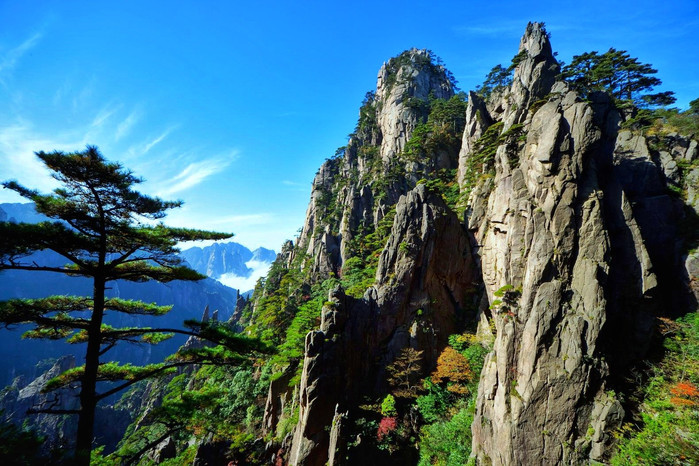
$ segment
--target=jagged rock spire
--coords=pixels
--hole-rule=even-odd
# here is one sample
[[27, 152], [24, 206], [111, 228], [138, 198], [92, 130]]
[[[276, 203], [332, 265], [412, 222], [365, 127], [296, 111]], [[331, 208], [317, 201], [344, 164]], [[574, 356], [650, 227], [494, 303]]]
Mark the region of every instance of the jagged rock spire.
[[448, 99], [454, 95], [454, 89], [442, 66], [433, 63], [433, 55], [427, 50], [419, 50], [414, 48], [404, 52], [383, 65], [380, 70], [377, 79], [376, 100], [382, 103], [380, 110], [377, 110], [377, 120], [382, 137], [381, 148], [381, 154], [382, 160], [387, 161], [403, 150], [413, 130], [422, 116], [418, 110], [409, 105], [409, 100], [427, 100], [430, 95], [436, 98]]
[[505, 131], [514, 124], [523, 123], [527, 115], [527, 111], [531, 104], [549, 93], [561, 69], [553, 55], [548, 34], [541, 23], [528, 23], [525, 33], [521, 39], [518, 54], [520, 58], [519, 62], [515, 69], [513, 80], [507, 100], [509, 105], [503, 106], [506, 110], [503, 120]]

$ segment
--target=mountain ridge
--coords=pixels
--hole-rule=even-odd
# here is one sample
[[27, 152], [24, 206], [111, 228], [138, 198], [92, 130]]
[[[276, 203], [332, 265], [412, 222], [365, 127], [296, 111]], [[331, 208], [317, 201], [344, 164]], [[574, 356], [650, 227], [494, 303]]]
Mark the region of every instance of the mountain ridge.
[[[669, 308], [684, 313], [696, 308], [696, 271], [688, 270], [697, 253], [686, 249], [679, 225], [696, 217], [696, 198], [688, 207], [670, 191], [678, 178], [668, 157], [696, 161], [696, 144], [682, 138], [658, 150], [643, 134], [621, 126], [635, 115], [599, 91], [583, 98], [562, 79], [543, 25], [530, 22], [522, 39], [511, 83], [486, 97], [470, 92], [462, 114], [447, 75], [426, 51], [410, 50], [384, 64], [378, 75], [376, 92], [367, 94], [356, 129], [343, 151], [323, 164], [315, 177], [305, 225], [295, 246], [284, 251], [276, 264], [286, 274], [305, 272], [304, 279], [313, 284], [340, 277], [320, 312], [321, 324], [306, 337], [298, 397], [299, 421], [286, 445], [289, 464], [340, 464], [371, 461], [414, 462], [414, 456], [388, 458], [367, 446], [349, 448], [346, 440], [361, 415], [356, 409], [360, 399], [383, 397], [390, 388], [389, 368], [406, 348], [419, 351], [423, 376], [431, 372], [452, 328], [444, 322], [461, 321], [481, 347], [489, 348], [473, 400], [472, 451], [477, 462], [485, 464], [574, 464], [607, 459], [625, 415], [624, 404], [612, 394], [652, 344], [656, 320]], [[451, 258], [469, 257], [463, 264], [448, 261], [436, 275], [444, 288], [419, 295], [428, 282], [430, 266], [447, 246], [437, 246], [440, 235], [453, 235]], [[270, 391], [267, 404], [271, 409], [262, 425], [283, 421], [280, 399], [290, 396], [289, 390]], [[268, 286], [255, 295], [253, 316], [265, 319], [268, 298], [281, 283], [268, 277]], [[463, 212], [464, 227], [448, 230], [434, 222], [439, 210]], [[289, 302], [300, 301], [295, 293], [286, 295]], [[455, 283], [475, 275], [468, 285]], [[443, 199], [429, 198], [428, 192], [438, 193]]]

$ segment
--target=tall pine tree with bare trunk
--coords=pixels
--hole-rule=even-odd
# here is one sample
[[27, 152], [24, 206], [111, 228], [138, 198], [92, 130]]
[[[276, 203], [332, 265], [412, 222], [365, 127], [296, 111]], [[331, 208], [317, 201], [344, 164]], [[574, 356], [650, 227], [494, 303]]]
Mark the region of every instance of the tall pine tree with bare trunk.
[[[138, 193], [134, 188], [141, 180], [117, 163], [108, 162], [95, 147], [87, 147], [86, 151], [71, 153], [36, 153], [61, 186], [49, 194], [42, 194], [12, 181], [3, 182], [3, 186], [34, 202], [36, 211], [54, 220], [35, 224], [0, 222], [0, 271], [9, 269], [56, 273], [92, 279], [93, 285], [92, 297], [56, 296], [40, 299], [17, 299], [0, 303], [0, 322], [9, 327], [32, 323], [32, 328], [23, 335], [30, 338], [67, 339], [69, 343], [86, 343], [85, 364], [62, 374], [48, 383], [45, 391], [67, 386], [79, 386], [80, 409], [74, 410], [37, 409], [37, 413], [78, 414], [75, 464], [89, 464], [93, 440], [93, 428], [98, 401], [145, 378], [166, 372], [177, 366], [214, 359], [236, 361], [242, 353], [264, 349], [257, 343], [235, 335], [224, 328], [190, 322], [188, 328], [160, 329], [134, 327], [115, 328], [102, 322], [106, 311], [134, 315], [162, 315], [171, 307], [105, 297], [105, 289], [113, 280], [168, 282], [174, 280], [198, 280], [205, 277], [185, 266], [175, 254], [180, 241], [228, 238], [233, 235], [198, 230], [168, 227], [157, 221], [163, 218], [168, 210], [182, 205], [180, 201], [170, 202]], [[199, 336], [228, 345], [223, 351], [209, 351], [208, 355], [181, 354], [163, 363], [140, 367], [103, 360], [113, 346], [122, 341], [155, 344], [176, 333]], [[65, 258], [68, 264], [58, 267], [34, 262], [30, 255], [41, 250], [51, 250]], [[113, 382], [103, 394], [97, 392], [100, 381]]]

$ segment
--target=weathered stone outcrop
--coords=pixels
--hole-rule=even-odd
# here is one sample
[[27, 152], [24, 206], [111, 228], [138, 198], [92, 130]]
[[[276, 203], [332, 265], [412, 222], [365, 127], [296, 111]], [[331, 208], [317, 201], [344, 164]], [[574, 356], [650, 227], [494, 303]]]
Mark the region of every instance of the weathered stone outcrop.
[[278, 421], [287, 403], [292, 402], [291, 398], [294, 390], [288, 385], [293, 375], [293, 371], [287, 371], [280, 377], [272, 381], [269, 388], [264, 410], [262, 428], [265, 435], [274, 432]]
[[397, 59], [392, 60], [382, 66], [378, 74], [376, 95], [377, 101], [382, 102], [382, 108], [377, 114], [378, 124], [381, 136], [381, 157], [384, 162], [388, 162], [403, 150], [413, 130], [423, 115], [409, 104], [410, 100], [415, 101], [426, 101], [431, 94], [433, 98], [447, 99], [454, 95], [454, 91], [450, 82], [430, 66], [425, 66], [432, 60], [427, 50], [411, 49], [403, 54]]
[[[647, 137], [621, 126], [631, 116], [618, 109], [606, 94], [591, 92], [583, 99], [568, 83], [557, 81], [559, 69], [543, 26], [530, 23], [520, 44], [512, 85], [485, 98], [469, 93], [460, 148], [406, 155], [406, 145], [418, 124], [425, 122], [424, 99], [430, 94], [447, 99], [454, 93], [449, 80], [439, 67], [425, 65], [426, 52], [411, 50], [381, 67], [376, 94], [367, 96], [356, 132], [340, 156], [327, 161], [316, 176], [307, 219], [298, 244], [308, 255], [313, 279], [342, 275], [342, 263], [357, 254], [353, 240], [375, 229], [395, 204], [395, 218], [380, 256], [374, 284], [358, 299], [336, 287], [323, 308], [320, 328], [306, 335], [302, 377], [298, 392], [299, 418], [289, 450], [288, 463], [315, 465], [361, 462], [346, 445], [346, 428], [360, 399], [387, 393], [387, 368], [405, 347], [422, 351], [424, 374], [430, 371], [452, 332], [463, 331], [465, 322], [478, 322], [478, 334], [493, 345], [480, 376], [472, 434], [473, 455], [479, 464], [580, 464], [606, 460], [626, 411], [615, 394], [635, 362], [647, 355], [658, 315], [695, 309], [699, 292], [699, 256], [691, 247], [697, 240], [695, 232], [683, 238], [682, 228], [699, 224], [699, 169], [685, 170], [699, 155], [696, 141], [674, 134]], [[416, 180], [424, 175], [434, 187], [436, 171], [456, 168], [460, 190], [470, 193], [463, 220], [445, 205], [443, 198]], [[284, 391], [271, 386], [265, 422], [268, 432], [274, 425]], [[686, 193], [687, 205], [674, 193]]]
[[[445, 154], [417, 162], [404, 160], [399, 157], [417, 125], [427, 118], [425, 105], [429, 97], [447, 99], [454, 95], [453, 86], [443, 67], [432, 63], [432, 57], [428, 51], [412, 49], [384, 64], [378, 74], [376, 92], [365, 103], [360, 113], [360, 121], [347, 146], [334, 158], [328, 159], [320, 168], [313, 182], [310, 202], [298, 243], [304, 252], [313, 259], [310, 266], [314, 275], [320, 277], [339, 273], [343, 263], [350, 255], [348, 250], [350, 242], [359, 228], [373, 228], [384, 216], [389, 206], [395, 204], [399, 197], [411, 189], [419, 179], [418, 173], [427, 165], [442, 168], [456, 168], [456, 160]], [[389, 177], [389, 171], [400, 172], [405, 175]]]
[[[524, 60], [516, 70], [511, 90], [504, 95], [520, 104], [498, 115], [507, 126], [523, 122], [527, 141], [515, 149], [501, 144], [495, 156], [495, 180], [482, 180], [471, 196], [469, 226], [477, 242], [483, 279], [496, 331], [493, 351], [488, 356], [481, 376], [473, 432], [473, 452], [483, 464], [580, 464], [603, 459], [613, 441], [611, 433], [622, 422], [624, 412], [619, 401], [607, 393], [631, 362], [643, 356], [651, 340], [655, 316], [661, 304], [677, 296], [688, 297], [676, 279], [682, 261], [675, 228], [682, 215], [681, 203], [669, 196], [667, 186], [676, 179], [676, 168], [667, 156], [652, 154], [642, 136], [618, 130], [621, 117], [606, 96], [593, 93], [585, 103], [563, 83], [553, 85], [551, 48], [540, 27], [530, 24], [520, 46], [533, 61]], [[527, 104], [547, 94], [547, 102], [533, 112], [527, 112]], [[494, 295], [504, 292], [515, 306], [500, 306]]]
[[477, 275], [465, 229], [454, 213], [449, 210], [439, 196], [428, 191], [424, 185], [420, 185], [400, 199], [389, 239], [381, 255], [376, 277], [376, 286], [369, 289], [360, 301], [347, 296], [341, 289], [332, 290], [329, 297], [331, 304], [323, 309], [321, 328], [306, 337], [304, 366], [300, 391], [300, 420], [296, 429], [291, 451], [290, 464], [322, 465], [328, 462], [330, 441], [328, 431], [337, 412], [343, 412], [364, 395], [379, 394], [386, 391], [386, 368], [403, 348], [411, 347], [423, 352], [425, 369], [429, 371], [450, 335], [475, 307], [475, 283]]
[[[68, 370], [75, 367], [75, 358], [71, 356], [64, 356], [57, 359], [51, 367], [29, 383], [17, 380], [0, 394], [0, 411], [3, 415], [1, 420], [20, 426], [28, 419], [28, 410], [77, 410], [80, 406], [77, 388], [63, 388], [44, 394], [42, 390], [48, 381]], [[32, 428], [45, 438], [40, 451], [45, 456], [58, 449], [69, 450], [74, 448], [74, 441], [77, 429], [77, 417], [73, 415], [60, 415], [44, 413], [35, 413], [30, 415]], [[114, 449], [130, 421], [129, 413], [122, 409], [117, 409], [112, 406], [99, 406], [96, 413], [95, 438], [109, 453]]]
[[460, 185], [464, 185], [468, 160], [472, 155], [476, 149], [476, 143], [492, 122], [488, 113], [485, 103], [482, 98], [473, 92], [469, 92], [468, 97], [468, 103], [465, 120], [466, 121], [462, 141], [461, 149], [459, 154], [457, 179]]
[[[53, 366], [28, 384], [24, 384], [20, 381], [4, 391], [0, 400], [0, 409], [3, 413], [4, 417], [3, 421], [11, 422], [20, 426], [27, 416], [27, 411], [31, 409], [48, 409], [71, 410], [79, 408], [79, 402], [76, 390], [62, 389], [46, 394], [41, 392], [46, 382], [71, 368], [75, 367], [75, 358], [71, 356], [64, 356], [56, 361]], [[33, 425], [40, 434], [46, 435], [46, 439], [43, 454], [49, 453], [52, 448], [70, 448], [77, 428], [77, 423], [72, 421], [68, 416], [59, 416], [44, 414], [34, 414]]]
[[[601, 424], [620, 420], [620, 405], [606, 399], [604, 382], [608, 369], [599, 352], [599, 336], [606, 319], [607, 298], [605, 288], [610, 266], [611, 244], [609, 228], [604, 219], [605, 197], [597, 172], [605, 169], [601, 155], [602, 133], [595, 125], [592, 108], [576, 99], [572, 92], [563, 97], [554, 98], [538, 110], [531, 120], [526, 141], [519, 154], [519, 167], [507, 164], [505, 150], [497, 150], [494, 189], [488, 198], [484, 224], [472, 225], [479, 243], [483, 279], [490, 302], [495, 302], [494, 293], [508, 285], [520, 291], [514, 311], [502, 312], [495, 305], [492, 316], [497, 331], [493, 351], [487, 358], [479, 387], [476, 418], [473, 425], [474, 450], [479, 460], [495, 464], [549, 464], [582, 462], [591, 447], [594, 456], [604, 449], [601, 444], [609, 440], [599, 428]], [[636, 278], [651, 287], [654, 277], [643, 267]], [[642, 255], [645, 251], [640, 238], [629, 244]], [[590, 427], [597, 428], [598, 436], [587, 438]], [[599, 403], [609, 404], [607, 409], [599, 408]]]

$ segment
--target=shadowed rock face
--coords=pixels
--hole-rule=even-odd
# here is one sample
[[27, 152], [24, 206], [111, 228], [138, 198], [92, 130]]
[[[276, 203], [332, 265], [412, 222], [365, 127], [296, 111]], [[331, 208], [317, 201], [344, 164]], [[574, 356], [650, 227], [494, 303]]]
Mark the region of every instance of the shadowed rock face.
[[[496, 172], [491, 191], [472, 196], [469, 226], [477, 241], [483, 281], [490, 303], [496, 291], [507, 285], [519, 290], [514, 312], [501, 313], [496, 306], [490, 318], [495, 321], [495, 342], [481, 375], [473, 433], [473, 448], [478, 460], [486, 464], [575, 464], [602, 459], [612, 441], [611, 431], [620, 424], [624, 413], [619, 401], [607, 394], [611, 382], [632, 361], [644, 355], [650, 342], [656, 314], [663, 300], [680, 287], [663, 291], [659, 284], [674, 272], [680, 275], [678, 253], [653, 260], [654, 248], [676, 251], [677, 237], [663, 234], [664, 226], [676, 225], [681, 216], [681, 203], [668, 197], [662, 165], [652, 160], [643, 138], [617, 129], [621, 117], [604, 95], [592, 95], [589, 102], [581, 102], [576, 93], [546, 74], [556, 68], [546, 65], [539, 74], [532, 62], [550, 63], [550, 48], [539, 26], [530, 24], [520, 46], [529, 56], [517, 67], [511, 90], [501, 99], [522, 102], [548, 95], [546, 103], [533, 113], [512, 109], [499, 116], [504, 122], [523, 122], [527, 140], [515, 150], [501, 145], [496, 155]], [[664, 206], [651, 212], [645, 205]], [[664, 268], [663, 280], [657, 274]]]
[[[456, 155], [440, 154], [417, 161], [406, 161], [399, 158], [415, 127], [427, 118], [426, 109], [411, 103], [428, 100], [428, 95], [437, 98], [448, 99], [454, 95], [454, 89], [443, 67], [432, 64], [429, 51], [412, 49], [384, 64], [378, 74], [376, 95], [366, 106], [364, 112], [366, 119], [371, 121], [370, 130], [359, 125], [340, 157], [327, 160], [320, 168], [313, 181], [311, 198], [298, 244], [313, 259], [311, 269], [316, 277], [327, 277], [330, 273], [339, 274], [343, 263], [350, 256], [349, 245], [359, 227], [375, 226], [400, 197], [414, 187], [424, 169], [456, 168]], [[385, 171], [390, 167], [400, 167], [401, 177], [389, 177]], [[329, 222], [324, 222], [333, 207], [338, 215]], [[335, 188], [339, 179], [347, 181], [340, 189]], [[381, 180], [381, 188], [377, 188], [376, 180]]]
[[[47, 393], [41, 391], [47, 382], [75, 366], [77, 360], [72, 356], [60, 356], [49, 369], [27, 384], [25, 377], [18, 377], [13, 384], [5, 388], [0, 395], [0, 421], [13, 423], [18, 426], [30, 419], [32, 429], [44, 438], [39, 452], [48, 458], [60, 451], [64, 452], [71, 451], [74, 447], [78, 418], [74, 415], [60, 415], [41, 413], [28, 415], [27, 410], [77, 410], [80, 406], [77, 388], [63, 388]], [[105, 451], [110, 452], [114, 450], [131, 420], [131, 414], [127, 410], [109, 406], [99, 406], [96, 413], [95, 434], [96, 442], [105, 446]]]
[[[363, 225], [376, 225], [395, 201], [396, 214], [377, 268], [375, 284], [358, 300], [338, 289], [332, 291], [323, 310], [321, 328], [307, 335], [299, 397], [300, 415], [289, 453], [290, 464], [342, 464], [342, 426], [362, 397], [386, 394], [386, 368], [406, 346], [422, 351], [425, 369], [433, 365], [451, 333], [462, 331], [466, 322], [478, 321], [478, 333], [494, 343], [481, 373], [473, 425], [473, 455], [480, 464], [581, 464], [605, 459], [625, 410], [613, 393], [634, 363], [645, 356], [653, 336], [656, 317], [670, 308], [680, 313], [697, 308], [699, 257], [680, 236], [680, 223], [696, 220], [698, 168], [681, 178], [676, 159], [695, 160], [698, 143], [676, 135], [665, 136], [664, 151], [653, 150], [644, 136], [619, 128], [626, 116], [604, 94], [593, 93], [584, 100], [565, 83], [555, 81], [559, 68], [542, 25], [530, 22], [520, 43], [520, 59], [511, 86], [484, 99], [470, 92], [459, 154], [434, 153], [405, 166], [405, 180], [383, 183], [381, 193], [365, 180], [378, 176], [370, 167], [366, 146], [372, 146], [384, 164], [401, 163], [400, 155], [422, 114], [404, 102], [405, 96], [451, 95], [451, 88], [440, 73], [420, 68], [420, 52], [408, 51], [395, 75], [390, 61], [379, 73], [375, 107], [377, 127], [370, 133], [357, 132], [341, 157], [325, 162], [316, 177], [308, 216], [298, 245], [312, 257], [310, 268], [318, 279], [340, 272], [355, 231]], [[458, 185], [470, 194], [463, 222], [439, 197], [411, 179], [421, 168], [458, 168]], [[479, 139], [494, 123], [502, 123], [492, 170], [472, 172]], [[336, 222], [318, 226], [330, 195], [338, 212]], [[668, 195], [668, 186], [689, 186], [687, 207], [680, 198]], [[271, 420], [280, 403], [269, 400]], [[337, 177], [349, 180], [337, 190]], [[281, 396], [271, 388], [270, 397]]]
[[470, 309], [475, 308], [473, 283], [478, 277], [466, 231], [456, 215], [447, 208], [439, 196], [428, 192], [423, 184], [399, 199], [389, 240], [381, 255], [376, 277], [376, 286], [369, 289], [360, 301], [346, 296], [341, 289], [332, 290], [328, 299], [334, 304], [324, 307], [320, 331], [308, 333], [300, 394], [300, 421], [296, 429], [291, 451], [291, 464], [325, 464], [328, 460], [329, 431], [324, 428], [331, 424], [337, 412], [344, 412], [366, 395], [378, 395], [387, 391], [385, 367], [393, 361], [400, 350], [409, 347], [422, 351], [426, 368], [431, 366], [447, 343], [447, 337], [456, 331]]

